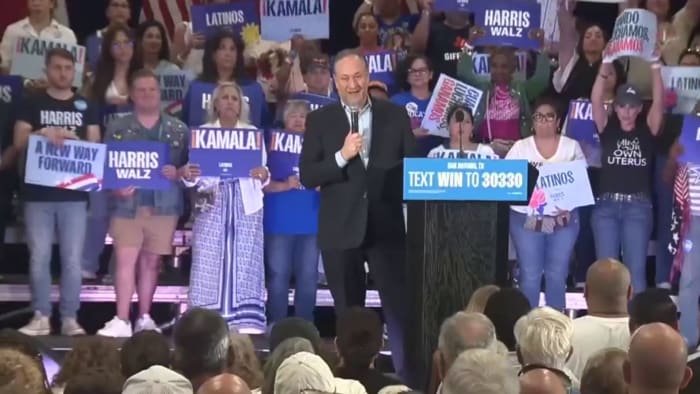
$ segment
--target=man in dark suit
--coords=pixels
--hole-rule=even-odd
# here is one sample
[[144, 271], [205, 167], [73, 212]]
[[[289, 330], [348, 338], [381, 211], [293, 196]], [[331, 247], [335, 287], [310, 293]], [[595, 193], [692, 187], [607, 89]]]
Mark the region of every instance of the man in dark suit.
[[408, 305], [403, 297], [407, 294], [405, 266], [405, 229], [402, 205], [402, 158], [414, 155], [415, 141], [407, 114], [404, 109], [387, 101], [372, 100], [368, 97], [369, 71], [363, 56], [352, 50], [339, 52], [335, 59], [334, 76], [340, 103], [328, 105], [307, 115], [305, 136], [300, 159], [300, 179], [305, 188], [321, 188], [318, 240], [330, 289], [334, 299], [337, 314], [341, 314], [350, 306], [365, 306], [364, 262], [368, 263], [372, 277], [378, 288], [389, 333], [389, 342], [396, 371], [401, 375], [403, 367], [403, 330], [406, 324]]

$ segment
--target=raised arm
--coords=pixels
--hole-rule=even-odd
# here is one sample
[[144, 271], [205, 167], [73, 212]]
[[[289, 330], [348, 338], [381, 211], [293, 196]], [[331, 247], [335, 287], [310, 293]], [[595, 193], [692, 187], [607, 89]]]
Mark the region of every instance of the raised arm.
[[434, 0], [421, 0], [421, 5], [422, 11], [418, 22], [411, 37], [411, 49], [416, 52], [421, 53], [426, 50], [430, 32], [432, 5]]
[[573, 14], [574, 5], [572, 0], [559, 0], [558, 23], [560, 32], [560, 36], [558, 52], [558, 61], [559, 65], [553, 76], [552, 82], [556, 91], [560, 93], [567, 81], [571, 71], [570, 63], [575, 54], [577, 39], [577, 34], [575, 26], [575, 18]]
[[614, 72], [612, 64], [610, 63], [603, 62], [600, 67], [591, 92], [592, 116], [594, 122], [597, 128], [598, 133], [602, 133], [608, 121], [608, 114], [605, 107], [604, 98], [605, 80], [611, 76]]
[[647, 116], [647, 124], [652, 134], [657, 135], [661, 129], [664, 117], [664, 87], [661, 75], [661, 65], [658, 61], [651, 64], [652, 92], [652, 103]]
[[328, 133], [328, 124], [323, 123], [325, 119], [321, 118], [325, 111], [314, 111], [307, 115], [305, 134], [299, 161], [301, 183], [307, 188], [312, 189], [326, 184], [343, 180], [344, 176], [344, 169], [339, 164], [336, 158], [336, 152], [325, 152], [322, 142], [322, 137], [324, 133]]

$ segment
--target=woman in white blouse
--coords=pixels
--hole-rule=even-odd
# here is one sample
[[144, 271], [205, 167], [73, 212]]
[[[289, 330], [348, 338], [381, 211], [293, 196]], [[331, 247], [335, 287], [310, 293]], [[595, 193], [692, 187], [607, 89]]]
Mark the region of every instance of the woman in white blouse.
[[428, 157], [433, 158], [452, 158], [459, 157], [460, 152], [464, 153], [463, 157], [480, 157], [499, 158], [490, 146], [486, 144], [477, 143], [473, 141], [474, 133], [473, 134], [474, 126], [472, 111], [467, 107], [461, 104], [457, 104], [450, 108], [447, 113], [447, 118], [449, 137], [445, 143], [434, 148], [428, 153]]
[[[242, 333], [253, 334], [262, 333], [266, 331], [264, 266], [263, 255], [264, 246], [263, 217], [263, 188], [269, 181], [269, 171], [262, 165], [265, 161], [264, 153], [261, 165], [251, 171], [250, 177], [227, 180], [209, 177], [201, 177], [194, 182], [187, 182], [189, 187], [196, 185], [195, 218], [193, 230], [189, 302], [191, 307], [200, 307], [217, 310], [227, 321], [231, 327]], [[237, 129], [256, 129], [248, 121], [249, 108], [238, 85], [232, 82], [219, 83], [214, 91], [208, 108], [209, 122], [201, 127]]]
[[[548, 306], [561, 311], [565, 310], [566, 279], [568, 275], [570, 259], [578, 236], [580, 224], [577, 211], [560, 211], [555, 216], [543, 215], [542, 204], [535, 205], [531, 202], [528, 206], [512, 206], [510, 216], [510, 235], [515, 247], [519, 266], [519, 275], [518, 279], [520, 288], [533, 306], [539, 305], [541, 277], [544, 273], [546, 282], [545, 297]], [[583, 153], [577, 141], [560, 134], [560, 119], [556, 111], [556, 102], [552, 100], [542, 99], [533, 108], [533, 135], [515, 142], [505, 159], [525, 159], [539, 169], [542, 165], [580, 160], [585, 160]], [[537, 200], [534, 192], [533, 201]]]

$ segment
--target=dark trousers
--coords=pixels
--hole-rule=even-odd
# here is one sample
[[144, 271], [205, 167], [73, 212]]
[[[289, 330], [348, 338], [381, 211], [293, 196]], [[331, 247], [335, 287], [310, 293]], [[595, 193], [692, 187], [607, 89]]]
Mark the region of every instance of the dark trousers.
[[15, 219], [12, 210], [12, 200], [13, 194], [17, 187], [18, 177], [15, 170], [13, 168], [12, 170], [0, 171], [0, 262], [4, 260], [5, 248], [5, 236], [7, 226]]
[[396, 372], [405, 382], [404, 369], [404, 330], [407, 319], [407, 305], [405, 296], [407, 291], [405, 267], [406, 256], [405, 247], [399, 244], [394, 245], [375, 244], [346, 250], [323, 250], [322, 255], [324, 268], [329, 287], [333, 296], [337, 315], [341, 315], [347, 308], [354, 306], [364, 306], [366, 286], [364, 263], [367, 262], [381, 299], [383, 311], [389, 335], [389, 344], [392, 354], [392, 358]]

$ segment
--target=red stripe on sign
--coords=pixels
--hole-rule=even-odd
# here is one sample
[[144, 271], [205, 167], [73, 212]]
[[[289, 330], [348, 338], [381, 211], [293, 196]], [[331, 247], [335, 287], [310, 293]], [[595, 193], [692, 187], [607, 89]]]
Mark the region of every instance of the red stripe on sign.
[[148, 20], [154, 20], [154, 15], [152, 5], [150, 0], [148, 0], [143, 2], [142, 9], [142, 14], [143, 14], [145, 18], [143, 19]]
[[159, 8], [163, 16], [163, 23], [169, 36], [171, 39], [174, 35], [175, 28], [173, 18], [167, 0], [158, 0]]
[[190, 19], [189, 12], [189, 8], [187, 2], [187, 0], [176, 0], [176, 5], [179, 10], [181, 17], [182, 21], [186, 21]]

